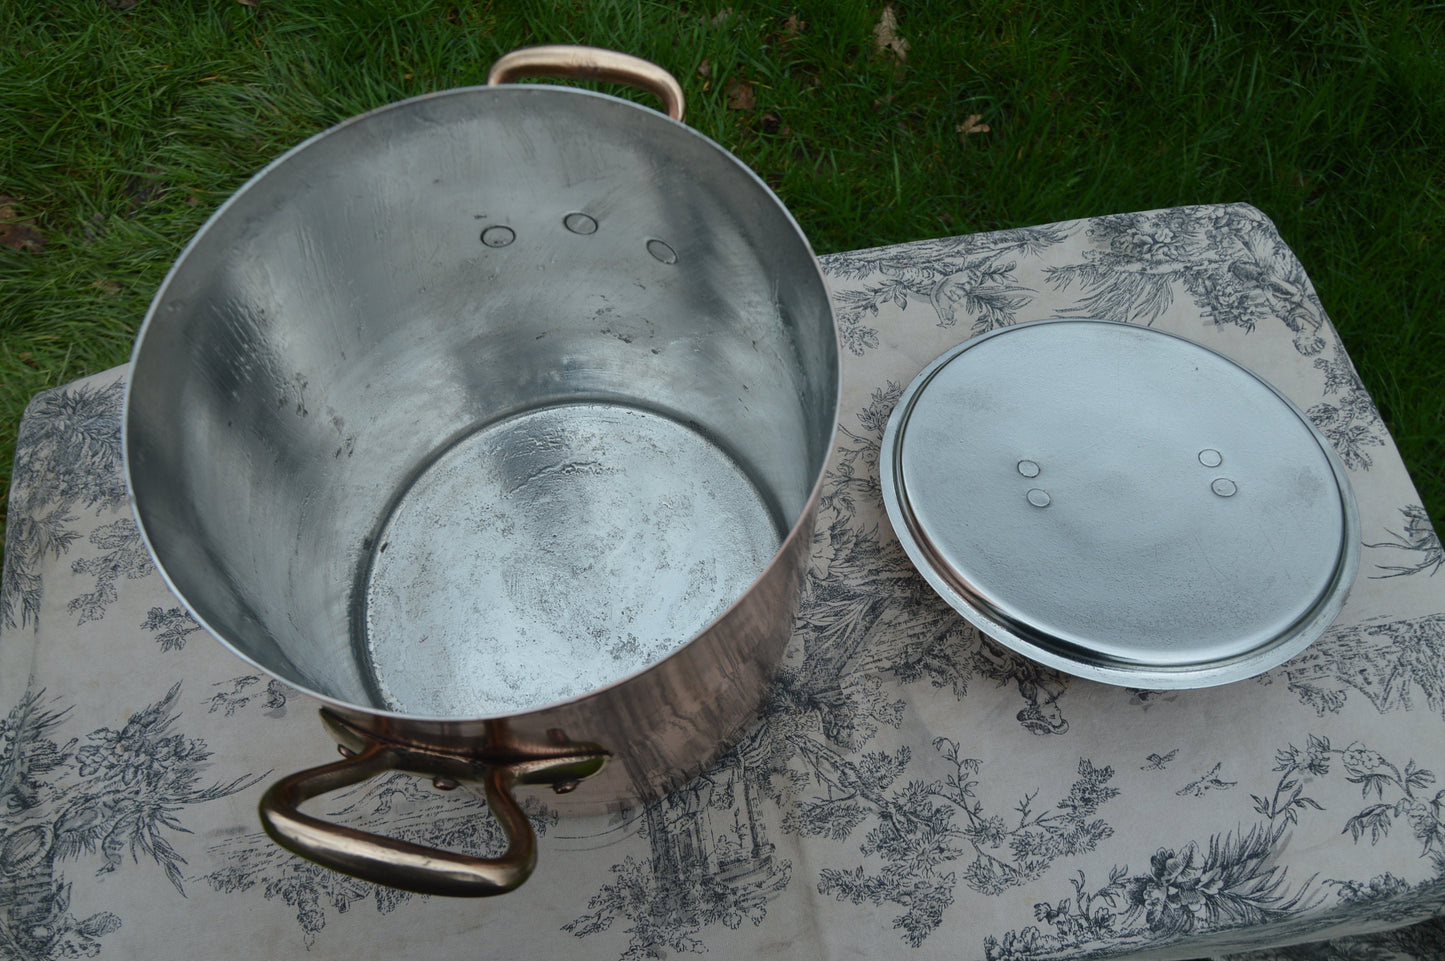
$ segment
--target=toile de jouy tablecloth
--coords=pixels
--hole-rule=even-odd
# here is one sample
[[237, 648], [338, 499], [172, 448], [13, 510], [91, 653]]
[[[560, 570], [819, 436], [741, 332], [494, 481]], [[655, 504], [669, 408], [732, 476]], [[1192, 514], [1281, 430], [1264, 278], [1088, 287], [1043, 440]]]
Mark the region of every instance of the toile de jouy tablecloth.
[[[0, 617], [0, 957], [51, 958], [659, 958], [694, 953], [749, 959], [939, 958], [1002, 961], [1089, 957], [1190, 958], [1404, 927], [1445, 908], [1445, 556], [1400, 459], [1301, 265], [1259, 210], [1234, 204], [1136, 213], [825, 256], [844, 344], [844, 404], [792, 647], [763, 718], [710, 772], [646, 808], [593, 819], [559, 818], [542, 792], [525, 796], [540, 839], [540, 868], [519, 892], [492, 900], [460, 901], [396, 893], [328, 872], [274, 847], [260, 831], [255, 802], [270, 780], [334, 756], [311, 700], [252, 670], [202, 631], [154, 572], [128, 507], [119, 436], [124, 367], [37, 395], [22, 421], [11, 488]], [[879, 437], [903, 385], [945, 348], [997, 326], [1057, 316], [1092, 316], [1156, 326], [1215, 348], [1266, 377], [1304, 409], [1346, 462], [1359, 499], [1364, 541], [1359, 579], [1338, 622], [1302, 655], [1261, 677], [1212, 689], [1160, 693], [1084, 682], [1036, 665], [981, 636], [929, 590], [898, 546], [882, 509], [877, 472]], [[397, 773], [317, 802], [334, 817], [402, 837], [478, 852], [498, 843], [481, 800]]]

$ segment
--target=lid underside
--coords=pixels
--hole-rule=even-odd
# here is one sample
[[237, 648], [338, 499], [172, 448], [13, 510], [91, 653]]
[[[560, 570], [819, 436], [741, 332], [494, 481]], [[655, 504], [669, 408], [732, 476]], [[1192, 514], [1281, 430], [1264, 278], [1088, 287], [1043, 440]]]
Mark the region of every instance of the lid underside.
[[1307, 645], [1333, 618], [1352, 579], [1358, 551], [1353, 499], [1341, 467], [1308, 421], [1267, 383], [1217, 353], [1160, 331], [1103, 321], [1069, 320], [1018, 325], [967, 342], [935, 361], [905, 392], [884, 439], [884, 494], [900, 539], [927, 579], [967, 617], [1001, 642], [1080, 676], [1144, 687], [1189, 687], [1235, 680], [1272, 667]]

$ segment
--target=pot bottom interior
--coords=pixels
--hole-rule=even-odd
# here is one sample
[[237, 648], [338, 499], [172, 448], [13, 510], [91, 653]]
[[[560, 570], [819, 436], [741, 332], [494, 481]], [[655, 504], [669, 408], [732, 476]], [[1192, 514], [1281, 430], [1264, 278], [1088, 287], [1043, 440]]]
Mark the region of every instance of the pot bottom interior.
[[378, 705], [417, 716], [478, 717], [522, 711], [578, 696], [640, 671], [687, 642], [748, 589], [780, 547], [782, 533], [759, 490], [736, 462], [710, 439], [657, 412], [617, 404], [577, 403], [534, 410], [489, 424], [439, 453], [396, 499], [370, 553], [358, 621]]

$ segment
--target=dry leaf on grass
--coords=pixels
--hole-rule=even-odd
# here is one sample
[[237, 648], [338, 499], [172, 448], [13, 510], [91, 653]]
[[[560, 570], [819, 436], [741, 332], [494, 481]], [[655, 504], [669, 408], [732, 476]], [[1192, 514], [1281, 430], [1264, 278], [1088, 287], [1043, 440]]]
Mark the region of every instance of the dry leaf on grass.
[[991, 127], [987, 124], [982, 122], [982, 115], [976, 114], [970, 114], [964, 122], [955, 127], [961, 141], [965, 141], [969, 135], [991, 132]]
[[727, 91], [727, 107], [731, 110], [749, 110], [756, 106], [756, 95], [750, 83], [738, 78], [734, 78], [728, 82]]
[[769, 110], [760, 117], [760, 129], [765, 135], [789, 137], [792, 132], [790, 127], [783, 123], [780, 115]]
[[46, 243], [44, 237], [34, 224], [33, 219], [21, 217], [14, 207], [16, 198], [0, 196], [0, 245], [16, 250], [40, 251]]
[[879, 23], [874, 27], [875, 51], [880, 52], [889, 51], [902, 63], [906, 58], [909, 48], [908, 42], [898, 33], [898, 22], [892, 4], [884, 7]]

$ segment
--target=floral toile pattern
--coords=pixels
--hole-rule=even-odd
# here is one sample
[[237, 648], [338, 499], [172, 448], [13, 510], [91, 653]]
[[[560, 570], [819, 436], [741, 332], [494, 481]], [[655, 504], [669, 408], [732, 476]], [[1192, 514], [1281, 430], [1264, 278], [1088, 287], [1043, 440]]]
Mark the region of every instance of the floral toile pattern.
[[1386, 530], [1386, 541], [1364, 544], [1368, 550], [1384, 553], [1389, 559], [1376, 561], [1375, 566], [1376, 573], [1370, 576], [1378, 578], [1406, 576], [1416, 574], [1436, 575], [1445, 567], [1445, 550], [1422, 505], [1410, 504], [1400, 509], [1402, 520], [1399, 531]]
[[75, 708], [41, 690], [28, 692], [0, 723], [0, 934], [0, 958], [43, 959], [93, 955], [104, 937], [121, 927], [121, 918], [107, 910], [80, 919], [70, 912], [71, 883], [62, 872], [69, 863], [88, 863], [97, 879], [138, 868], [158, 871], [178, 894], [184, 894], [184, 858], [172, 844], [177, 832], [187, 832], [180, 818], [189, 808], [242, 792], [260, 782], [260, 775], [245, 775], [226, 781], [209, 781], [203, 774], [213, 756], [204, 739], [192, 738], [176, 730], [181, 683], [176, 684], [159, 700], [131, 714], [121, 728], [99, 727], [81, 736], [66, 736]]
[[79, 594], [67, 603], [66, 612], [76, 616], [77, 625], [101, 619], [109, 606], [118, 599], [117, 581], [121, 579], [138, 580], [154, 573], [154, 565], [143, 543], [135, 521], [127, 517], [96, 527], [86, 539], [94, 552], [76, 559], [72, 565], [72, 571], [93, 583], [93, 589]]
[[[548, 858], [576, 859], [537, 904], [523, 892], [483, 907], [389, 891], [321, 869], [280, 850], [257, 829], [253, 804], [272, 763], [225, 756], [229, 731], [261, 745], [316, 738], [313, 702], [222, 651], [160, 583], [126, 509], [118, 443], [122, 383], [99, 378], [38, 396], [21, 426], [0, 602], [0, 658], [23, 669], [4, 686], [0, 734], [0, 958], [114, 957], [164, 918], [201, 918], [251, 949], [253, 927], [284, 950], [328, 955], [429, 944], [448, 954], [473, 949], [478, 917], [490, 935], [525, 917], [538, 954], [570, 952], [628, 960], [680, 955], [791, 957], [797, 939], [829, 931], [811, 954], [830, 957], [855, 934], [881, 956], [1008, 961], [1125, 956], [1136, 951], [1211, 954], [1422, 920], [1445, 903], [1445, 802], [1439, 732], [1445, 717], [1445, 610], [1439, 602], [1440, 539], [1404, 484], [1389, 439], [1300, 267], [1266, 219], [1251, 207], [1221, 206], [1150, 212], [826, 256], [823, 260], [837, 307], [849, 393], [824, 485], [793, 643], [763, 716], [707, 773], [674, 794], [608, 819], [562, 820], [541, 800], [524, 800]], [[938, 344], [1030, 319], [1088, 315], [1181, 329], [1181, 317], [1262, 356], [1289, 355], [1315, 382], [1304, 410], [1348, 463], [1362, 497], [1391, 498], [1371, 516], [1397, 519], [1368, 532], [1350, 613], [1299, 658], [1221, 693], [1106, 690], [1034, 664], [978, 634], [924, 584], [882, 520], [877, 451], [886, 421], [913, 371], [885, 346], [911, 339]], [[345, 823], [480, 854], [501, 843], [480, 799], [398, 773], [314, 802]], [[1436, 957], [1445, 941], [1418, 925], [1384, 939], [1331, 942], [1350, 958]], [[81, 694], [74, 672], [100, 652], [136, 665], [105, 710]], [[1259, 735], [1241, 747], [1215, 735], [1207, 705], [1260, 718]], [[116, 895], [145, 890], [145, 917]], [[43, 638], [33, 669], [21, 650]]]
[[1020, 257], [1035, 256], [1065, 239], [1065, 233], [1055, 226], [994, 232], [909, 245], [829, 255], [822, 261], [825, 272], [839, 284], [833, 298], [843, 346], [857, 357], [878, 346], [878, 329], [867, 323], [877, 318], [885, 305], [904, 310], [916, 299], [929, 304], [940, 327], [953, 327], [963, 318], [970, 320], [970, 333], [977, 334], [1016, 322], [1018, 310], [1031, 301], [1033, 292], [1017, 283], [1014, 276]]
[[[1437, 776], [1408, 757], [1402, 765], [1359, 743], [1333, 748], [1328, 738], [1309, 735], [1303, 748], [1290, 744], [1276, 753], [1277, 780], [1268, 791], [1251, 795], [1255, 825], [1210, 836], [1204, 845], [1191, 840], [1176, 847], [1158, 849], [1143, 872], [1116, 864], [1102, 885], [1092, 889], [1082, 870], [1071, 881], [1072, 895], [1034, 905], [1036, 924], [984, 939], [986, 961], [1024, 961], [1101, 956], [1105, 948], [1163, 946], [1187, 936], [1200, 936], [1289, 920], [1305, 905], [1321, 912], [1328, 902], [1362, 908], [1384, 888], [1401, 896], [1410, 888], [1398, 880], [1380, 876], [1364, 884], [1346, 880], [1311, 878], [1295, 880], [1281, 864], [1293, 828], [1305, 817], [1328, 817], [1329, 811], [1308, 792], [1312, 782], [1334, 776], [1359, 786], [1363, 804], [1345, 819], [1342, 830], [1356, 843], [1378, 844], [1392, 829], [1409, 831], [1420, 845], [1418, 857], [1429, 862], [1437, 877], [1445, 874], [1445, 790], [1435, 790]], [[1318, 930], [1326, 930], [1332, 922], [1320, 919]]]
[[1379, 714], [1413, 710], [1421, 700], [1427, 708], [1445, 718], [1445, 661], [1440, 657], [1445, 640], [1445, 612], [1421, 617], [1333, 627], [1302, 654], [1257, 680], [1260, 685], [1274, 684], [1282, 678], [1290, 691], [1319, 715], [1340, 712], [1352, 696], [1364, 698]]
[[1386, 434], [1379, 414], [1344, 353], [1343, 347], [1337, 344], [1330, 356], [1315, 357], [1314, 367], [1325, 374], [1326, 399], [1309, 407], [1305, 413], [1326, 438], [1348, 468], [1357, 471], [1367, 471], [1374, 465], [1372, 451], [1385, 445]]
[[44, 591], [39, 571], [46, 557], [64, 557], [82, 536], [77, 526], [83, 513], [98, 517], [118, 510], [128, 502], [121, 468], [120, 419], [124, 382], [115, 381], [101, 387], [84, 385], [42, 393], [29, 406], [17, 444], [17, 453], [12, 474], [3, 577], [0, 581], [0, 627], [11, 629], [36, 624]]
[[620, 922], [629, 937], [620, 961], [632, 961], [707, 950], [703, 930], [716, 926], [737, 931], [746, 922], [757, 927], [767, 918], [769, 904], [792, 880], [792, 862], [779, 857], [760, 812], [765, 771], [759, 764], [757, 731], [710, 771], [678, 791], [645, 806], [640, 813], [641, 834], [648, 842], [650, 857], [630, 857], [610, 868], [613, 878], [588, 900], [586, 913], [561, 927], [579, 939], [602, 933]]
[[1077, 283], [1083, 294], [1068, 312], [1072, 316], [1102, 317], [1152, 325], [1168, 311], [1182, 292], [1205, 322], [1252, 331], [1262, 324], [1284, 323], [1299, 353], [1312, 356], [1325, 349], [1324, 312], [1300, 263], [1290, 253], [1270, 221], [1248, 207], [1189, 207], [1097, 218], [1085, 228], [1091, 243], [1076, 262], [1047, 269], [1054, 289], [1066, 292]]
[[183, 649], [189, 636], [200, 630], [200, 626], [184, 608], [177, 606], [168, 607], [154, 606], [149, 610], [145, 619], [140, 625], [141, 629], [151, 632], [163, 651], [173, 651]]

